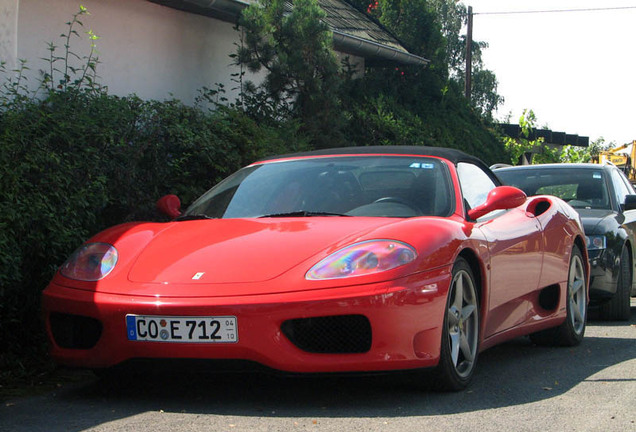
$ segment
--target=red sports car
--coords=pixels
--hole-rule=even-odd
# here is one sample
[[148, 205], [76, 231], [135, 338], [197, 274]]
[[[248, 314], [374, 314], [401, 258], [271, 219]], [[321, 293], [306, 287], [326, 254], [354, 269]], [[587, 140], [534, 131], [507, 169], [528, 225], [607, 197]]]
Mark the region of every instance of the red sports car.
[[350, 147], [269, 158], [243, 168], [208, 191], [181, 214], [176, 196], [166, 196], [157, 204], [175, 220], [164, 223], [126, 223], [101, 232], [82, 245], [61, 268], [43, 294], [45, 320], [53, 358], [61, 364], [99, 369], [136, 359], [242, 359], [282, 371], [300, 373], [432, 369], [441, 389], [463, 389], [472, 378], [479, 352], [505, 340], [529, 334], [538, 344], [577, 345], [585, 335], [589, 272], [585, 238], [577, 212], [555, 196], [527, 197], [521, 190], [504, 185], [476, 158], [448, 148], [397, 147]]

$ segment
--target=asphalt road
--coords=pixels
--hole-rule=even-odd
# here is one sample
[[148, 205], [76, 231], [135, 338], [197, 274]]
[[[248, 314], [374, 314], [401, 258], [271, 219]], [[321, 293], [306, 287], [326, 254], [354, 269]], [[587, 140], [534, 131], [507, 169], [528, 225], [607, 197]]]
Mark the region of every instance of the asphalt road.
[[575, 348], [546, 348], [533, 346], [525, 337], [491, 349], [481, 355], [475, 378], [469, 390], [457, 393], [442, 393], [412, 388], [404, 378], [395, 376], [361, 377], [283, 378], [262, 374], [203, 374], [192, 372], [157, 373], [117, 382], [97, 379], [88, 374], [79, 382], [65, 385], [45, 395], [5, 401], [0, 408], [0, 431], [232, 431], [458, 431], [636, 431], [636, 301], [632, 300], [632, 316], [629, 322], [589, 322], [583, 345]]

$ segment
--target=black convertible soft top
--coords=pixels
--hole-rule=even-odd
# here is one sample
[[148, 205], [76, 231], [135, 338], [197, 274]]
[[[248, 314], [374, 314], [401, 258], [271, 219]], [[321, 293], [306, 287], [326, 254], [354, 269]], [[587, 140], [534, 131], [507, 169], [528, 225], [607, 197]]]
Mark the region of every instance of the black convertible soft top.
[[468, 162], [485, 167], [487, 172], [490, 172], [487, 166], [479, 159], [456, 149], [435, 147], [421, 146], [354, 146], [348, 147], [336, 148], [273, 156], [262, 159], [258, 162], [264, 161], [294, 157], [341, 155], [373, 154], [388, 155], [411, 155], [440, 157], [448, 160], [455, 164], [459, 162]]

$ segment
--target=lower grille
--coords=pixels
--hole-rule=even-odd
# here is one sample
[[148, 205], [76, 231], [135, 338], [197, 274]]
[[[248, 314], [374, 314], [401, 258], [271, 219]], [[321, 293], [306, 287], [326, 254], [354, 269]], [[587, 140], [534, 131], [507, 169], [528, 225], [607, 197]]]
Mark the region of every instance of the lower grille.
[[369, 351], [371, 347], [372, 335], [370, 321], [363, 315], [340, 315], [287, 320], [282, 324], [281, 329], [283, 333], [292, 343], [302, 350], [311, 353], [363, 353]]
[[101, 335], [102, 329], [102, 324], [97, 319], [76, 315], [57, 313], [51, 313], [50, 318], [50, 324], [53, 337], [55, 342], [59, 347], [67, 349], [89, 349], [95, 346]]

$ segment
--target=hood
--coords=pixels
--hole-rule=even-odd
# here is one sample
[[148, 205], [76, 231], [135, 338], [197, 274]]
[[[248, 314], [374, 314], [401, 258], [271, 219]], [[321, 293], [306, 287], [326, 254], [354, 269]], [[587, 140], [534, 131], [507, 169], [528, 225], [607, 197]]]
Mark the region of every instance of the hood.
[[[131, 282], [161, 284], [220, 284], [257, 283], [273, 279], [315, 256], [309, 266], [325, 256], [320, 252], [329, 253], [350, 243], [366, 232], [396, 222], [396, 219], [378, 218], [313, 217], [309, 218], [261, 219], [226, 219], [174, 222], [167, 228], [156, 233], [143, 249], [129, 271], [128, 278]], [[302, 268], [303, 272], [310, 268]]]
[[584, 230], [587, 235], [603, 234], [604, 230], [601, 232], [596, 232], [599, 230], [599, 226], [603, 221], [607, 219], [616, 217], [616, 212], [608, 209], [576, 209], [580, 216], [582, 221]]

